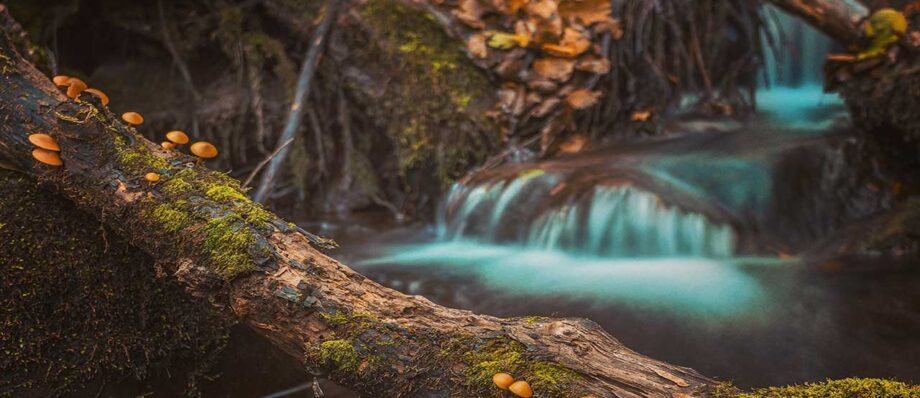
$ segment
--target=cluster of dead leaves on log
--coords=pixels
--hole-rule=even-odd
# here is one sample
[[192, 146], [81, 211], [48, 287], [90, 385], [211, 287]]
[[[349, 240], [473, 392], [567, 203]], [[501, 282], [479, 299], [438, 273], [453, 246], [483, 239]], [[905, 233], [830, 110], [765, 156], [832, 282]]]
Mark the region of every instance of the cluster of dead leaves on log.
[[452, 8], [452, 14], [460, 21], [473, 30], [466, 43], [468, 51], [477, 63], [489, 69], [504, 82], [498, 94], [498, 103], [490, 115], [497, 119], [507, 135], [515, 135], [515, 127], [532, 120], [544, 120], [542, 134], [544, 141], [568, 127], [573, 128], [572, 116], [575, 111], [584, 110], [596, 104], [604, 93], [592, 88], [598, 76], [608, 73], [611, 67], [602, 38], [606, 34], [613, 40], [619, 39], [623, 34], [619, 21], [611, 17], [611, 6], [609, 0], [457, 0], [456, 4], [442, 4]]

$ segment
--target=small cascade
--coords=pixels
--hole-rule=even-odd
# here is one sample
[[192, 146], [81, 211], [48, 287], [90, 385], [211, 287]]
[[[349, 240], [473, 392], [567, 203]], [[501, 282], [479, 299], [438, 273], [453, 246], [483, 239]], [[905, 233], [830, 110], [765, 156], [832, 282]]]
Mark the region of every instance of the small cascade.
[[531, 249], [566, 252], [571, 254], [611, 258], [662, 257], [689, 257], [726, 258], [734, 255], [735, 235], [731, 226], [709, 220], [706, 216], [667, 204], [659, 196], [629, 183], [589, 186], [582, 190], [560, 190], [566, 185], [559, 176], [532, 171], [513, 178], [481, 183], [473, 186], [455, 184], [442, 209], [438, 224], [439, 238], [443, 241], [469, 240], [492, 243], [516, 244]]

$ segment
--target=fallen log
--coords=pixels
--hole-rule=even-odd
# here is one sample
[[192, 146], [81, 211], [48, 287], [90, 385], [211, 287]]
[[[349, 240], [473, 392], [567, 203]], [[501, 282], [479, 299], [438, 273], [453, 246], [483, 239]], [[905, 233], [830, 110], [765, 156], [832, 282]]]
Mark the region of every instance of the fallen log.
[[[445, 397], [494, 395], [491, 375], [502, 370], [529, 382], [538, 396], [578, 397], [588, 395], [599, 397], [690, 396], [713, 382], [693, 370], [664, 363], [631, 351], [593, 322], [582, 319], [497, 318], [439, 306], [422, 297], [405, 295], [377, 284], [318, 251], [304, 233], [247, 198], [236, 180], [197, 164], [194, 158], [176, 151], [168, 151], [142, 137], [90, 94], [70, 100], [20, 54], [5, 30], [0, 37], [0, 159], [66, 197], [157, 260], [158, 272], [173, 276], [190, 294], [234, 315], [294, 357], [302, 359], [311, 372], [324, 375], [367, 396]], [[33, 160], [29, 133], [48, 133], [60, 144], [63, 167], [48, 166]], [[153, 171], [161, 176], [158, 182], [147, 182], [143, 176]]]

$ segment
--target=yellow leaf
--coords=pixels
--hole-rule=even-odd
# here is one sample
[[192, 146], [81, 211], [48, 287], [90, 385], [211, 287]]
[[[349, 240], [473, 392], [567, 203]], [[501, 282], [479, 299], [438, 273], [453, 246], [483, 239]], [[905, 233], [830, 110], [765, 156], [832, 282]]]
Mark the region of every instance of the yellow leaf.
[[500, 49], [510, 49], [517, 46], [525, 46], [529, 43], [529, 38], [514, 34], [499, 32], [493, 32], [488, 41], [488, 46]]

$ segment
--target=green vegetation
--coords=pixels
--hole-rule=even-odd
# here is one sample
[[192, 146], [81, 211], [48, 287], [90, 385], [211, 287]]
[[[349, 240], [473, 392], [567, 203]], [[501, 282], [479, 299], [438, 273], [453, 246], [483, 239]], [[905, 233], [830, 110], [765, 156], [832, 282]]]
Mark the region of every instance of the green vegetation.
[[326, 341], [320, 344], [319, 353], [319, 357], [322, 362], [327, 363], [332, 362], [338, 370], [349, 372], [353, 372], [357, 370], [360, 364], [360, 359], [356, 350], [351, 341], [342, 339]]
[[891, 380], [871, 378], [848, 378], [837, 380], [830, 380], [819, 383], [810, 383], [781, 387], [773, 387], [758, 389], [751, 392], [744, 392], [738, 389], [728, 382], [707, 388], [705, 393], [714, 398], [916, 398], [920, 397], [920, 386], [911, 385]]
[[151, 215], [163, 228], [167, 232], [177, 232], [183, 229], [189, 219], [188, 214], [180, 210], [174, 209], [172, 205], [166, 204], [159, 204], [153, 211]]
[[203, 246], [209, 256], [211, 264], [216, 271], [228, 279], [232, 277], [255, 267], [249, 252], [253, 247], [255, 240], [254, 232], [246, 226], [242, 219], [234, 215], [209, 220], [203, 228], [205, 235]]
[[532, 374], [528, 379], [535, 391], [541, 391], [541, 393], [552, 396], [564, 395], [567, 392], [566, 387], [571, 383], [581, 378], [580, 375], [571, 370], [553, 363], [545, 362], [535, 362], [529, 366]]

